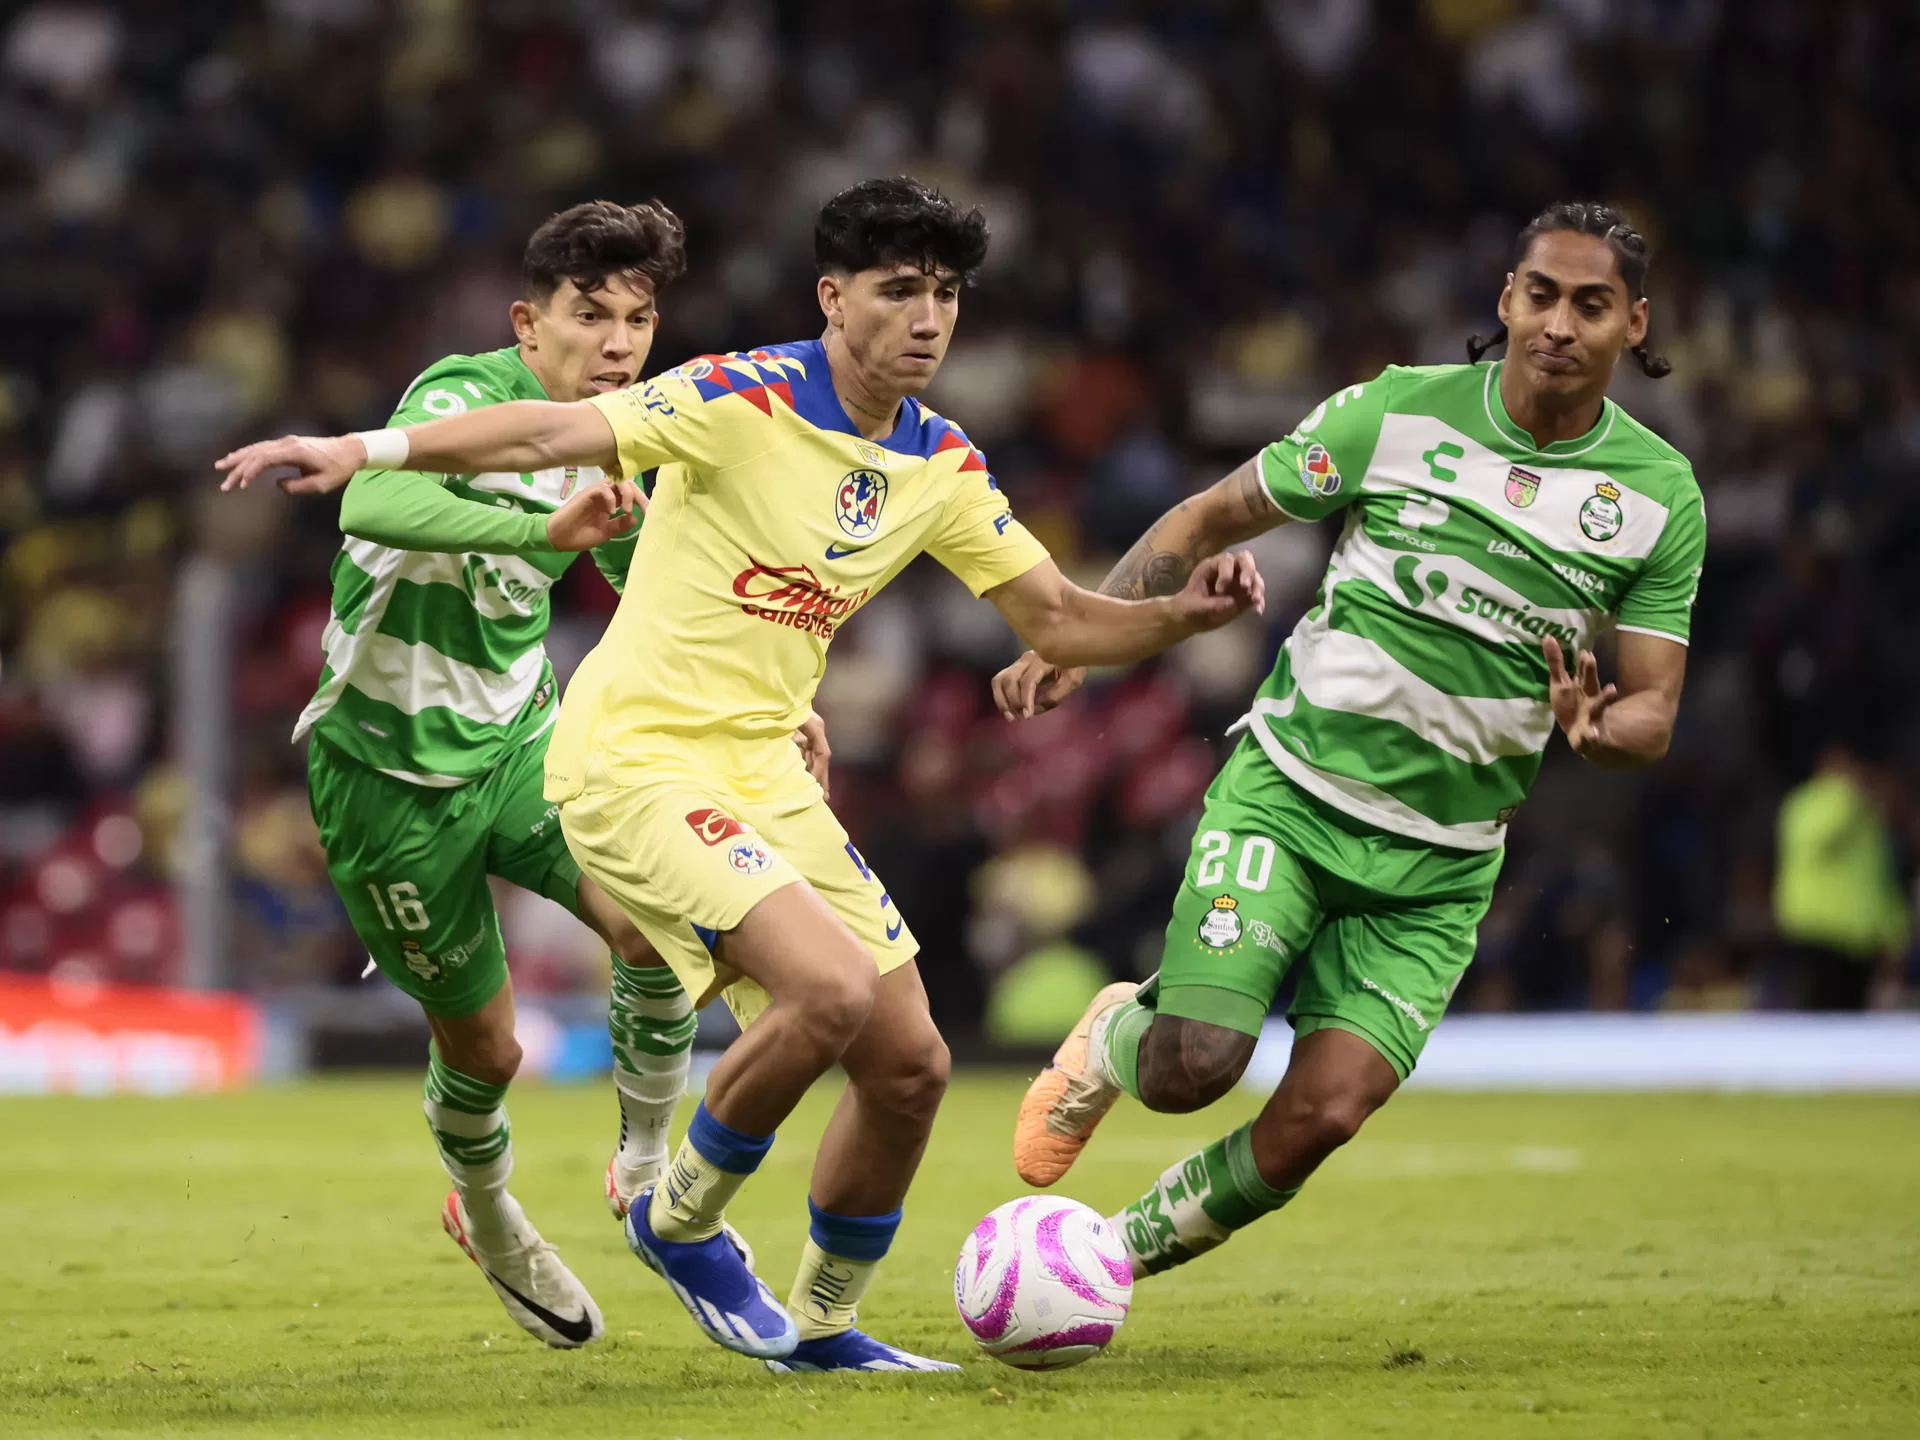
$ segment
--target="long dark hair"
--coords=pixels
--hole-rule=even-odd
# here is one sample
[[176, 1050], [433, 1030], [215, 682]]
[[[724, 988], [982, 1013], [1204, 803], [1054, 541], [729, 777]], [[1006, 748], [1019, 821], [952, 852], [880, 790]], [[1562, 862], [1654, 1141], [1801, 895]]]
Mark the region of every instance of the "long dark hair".
[[[1519, 232], [1512, 252], [1511, 268], [1517, 270], [1535, 241], [1544, 233], [1571, 232], [1605, 240], [1612, 252], [1631, 299], [1643, 299], [1645, 278], [1650, 259], [1646, 242], [1616, 207], [1594, 202], [1560, 202], [1547, 206]], [[1665, 357], [1651, 354], [1645, 341], [1630, 348], [1649, 378], [1663, 378], [1671, 372], [1671, 364]], [[1469, 363], [1477, 363], [1487, 351], [1507, 341], [1507, 330], [1503, 324], [1491, 337], [1471, 336], [1466, 344]]]

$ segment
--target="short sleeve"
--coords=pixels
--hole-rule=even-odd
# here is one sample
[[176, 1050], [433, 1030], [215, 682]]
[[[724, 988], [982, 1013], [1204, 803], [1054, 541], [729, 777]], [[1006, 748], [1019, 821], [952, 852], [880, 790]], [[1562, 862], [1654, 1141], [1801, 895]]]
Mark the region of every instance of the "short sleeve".
[[388, 423], [392, 427], [415, 425], [464, 413], [515, 399], [494, 375], [470, 356], [458, 355], [446, 358], [427, 369], [412, 383]]
[[1616, 613], [1619, 630], [1656, 635], [1684, 644], [1689, 643], [1691, 615], [1698, 590], [1706, 546], [1706, 527], [1703, 499], [1690, 474], [1670, 508], [1667, 521], [1645, 565], [1622, 600]]
[[590, 398], [587, 402], [602, 410], [616, 437], [620, 474], [634, 478], [665, 463], [679, 462], [710, 471], [725, 468], [772, 442], [772, 436], [755, 433], [755, 427], [766, 423], [763, 415], [740, 397], [723, 392], [709, 399], [692, 376], [670, 371], [648, 382]]
[[1367, 383], [1349, 386], [1322, 402], [1284, 439], [1267, 446], [1260, 454], [1261, 476], [1272, 499], [1295, 520], [1315, 521], [1351, 503], [1357, 497], [1374, 450], [1386, 408], [1393, 372], [1391, 368]]
[[978, 596], [1025, 573], [1048, 558], [1048, 551], [1013, 515], [1009, 504], [992, 477], [982, 467], [960, 472], [958, 479], [963, 488], [949, 503], [934, 534], [930, 537], [925, 550]]

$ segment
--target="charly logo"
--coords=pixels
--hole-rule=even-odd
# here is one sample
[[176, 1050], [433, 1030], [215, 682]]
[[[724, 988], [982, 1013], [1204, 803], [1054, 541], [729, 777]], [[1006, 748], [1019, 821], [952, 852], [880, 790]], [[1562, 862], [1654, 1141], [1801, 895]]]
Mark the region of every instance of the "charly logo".
[[705, 845], [712, 846], [722, 841], [744, 833], [744, 827], [724, 812], [713, 808], [703, 808], [688, 813], [684, 819]]
[[1336, 494], [1342, 485], [1341, 476], [1333, 459], [1324, 445], [1316, 442], [1309, 445], [1301, 457], [1298, 467], [1299, 477], [1304, 488], [1318, 498], [1327, 499]]
[[855, 540], [870, 540], [877, 532], [888, 489], [887, 477], [876, 470], [859, 468], [845, 475], [839, 485], [836, 494], [836, 519], [843, 532]]
[[1536, 498], [1541, 476], [1518, 466], [1512, 466], [1505, 483], [1505, 497], [1508, 503], [1517, 508], [1525, 508], [1531, 506]]
[[1201, 942], [1214, 949], [1228, 949], [1238, 944], [1242, 935], [1242, 922], [1237, 913], [1238, 902], [1231, 894], [1223, 894], [1213, 899], [1211, 908], [1198, 926], [1198, 937]]
[[1621, 490], [1612, 483], [1604, 481], [1597, 484], [1595, 493], [1584, 502], [1577, 515], [1580, 530], [1593, 542], [1602, 543], [1614, 538], [1622, 528], [1624, 517], [1620, 502]]

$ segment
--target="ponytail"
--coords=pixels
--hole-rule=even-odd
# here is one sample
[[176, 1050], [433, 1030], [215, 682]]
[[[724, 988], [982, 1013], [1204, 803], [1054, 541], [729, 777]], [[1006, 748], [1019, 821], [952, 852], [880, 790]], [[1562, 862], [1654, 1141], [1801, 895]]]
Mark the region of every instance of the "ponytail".
[[1651, 354], [1646, 342], [1632, 347], [1632, 352], [1638, 360], [1645, 375], [1652, 379], [1661, 379], [1671, 373], [1671, 363], [1663, 356]]
[[1483, 338], [1478, 335], [1470, 336], [1466, 346], [1469, 364], [1477, 364], [1489, 350], [1506, 343], [1508, 332], [1503, 324], [1490, 338]]

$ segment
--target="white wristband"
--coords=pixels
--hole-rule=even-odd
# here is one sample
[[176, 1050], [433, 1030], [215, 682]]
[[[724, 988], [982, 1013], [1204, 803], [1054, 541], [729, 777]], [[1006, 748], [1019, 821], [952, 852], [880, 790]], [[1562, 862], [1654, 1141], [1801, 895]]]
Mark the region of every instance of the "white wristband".
[[405, 428], [386, 428], [354, 433], [354, 438], [361, 440], [367, 455], [366, 469], [404, 469], [410, 452], [410, 441]]

